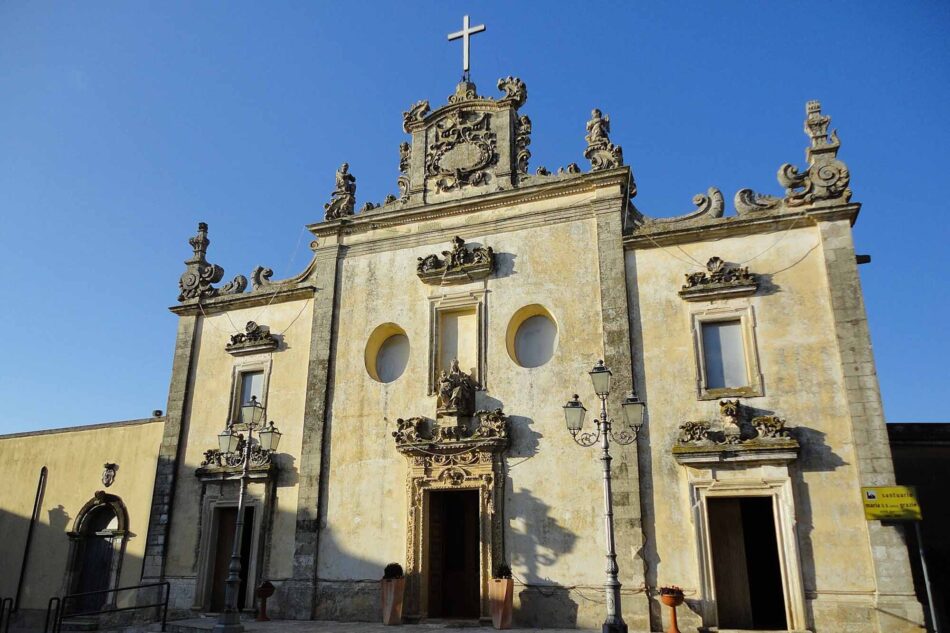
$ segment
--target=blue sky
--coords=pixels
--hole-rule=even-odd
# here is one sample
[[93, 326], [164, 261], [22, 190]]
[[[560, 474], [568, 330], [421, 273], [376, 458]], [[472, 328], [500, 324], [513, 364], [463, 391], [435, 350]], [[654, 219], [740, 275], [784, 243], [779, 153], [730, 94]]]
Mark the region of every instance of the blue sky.
[[142, 417], [165, 406], [177, 323], [169, 311], [197, 221], [210, 223], [210, 261], [224, 266], [228, 278], [263, 263], [279, 278], [301, 271], [309, 257], [303, 225], [320, 219], [333, 184], [334, 169], [345, 159], [358, 179], [358, 204], [395, 192], [402, 111], [422, 97], [441, 104], [460, 77], [461, 45], [444, 41], [466, 12], [489, 29], [472, 40], [472, 76], [483, 94], [493, 95], [498, 77], [519, 75], [529, 87], [525, 112], [533, 119], [532, 167], [582, 163], [584, 125], [593, 106], [605, 110], [638, 182], [637, 208], [656, 217], [686, 213], [693, 195], [717, 185], [728, 199], [743, 186], [777, 195], [776, 169], [784, 162], [803, 164], [806, 138], [801, 130], [806, 100], [820, 98], [841, 138], [855, 199], [864, 205], [855, 233], [858, 251], [874, 258], [861, 272], [888, 420], [947, 421], [945, 391], [950, 345], [942, 316], [947, 313], [947, 149], [950, 145], [950, 2], [728, 2], [662, 3], [362, 2], [336, 3], [163, 2], [61, 3], [8, 0], [0, 4], [0, 245], [6, 258], [0, 327], [4, 333], [0, 395], [0, 433]]

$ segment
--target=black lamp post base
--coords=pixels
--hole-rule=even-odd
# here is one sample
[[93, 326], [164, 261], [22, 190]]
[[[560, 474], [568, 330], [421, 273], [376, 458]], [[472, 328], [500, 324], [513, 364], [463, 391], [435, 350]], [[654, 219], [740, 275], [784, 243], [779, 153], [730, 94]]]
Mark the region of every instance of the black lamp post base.
[[621, 622], [617, 623], [612, 623], [604, 622], [602, 626], [602, 633], [628, 633], [628, 628], [625, 622]]

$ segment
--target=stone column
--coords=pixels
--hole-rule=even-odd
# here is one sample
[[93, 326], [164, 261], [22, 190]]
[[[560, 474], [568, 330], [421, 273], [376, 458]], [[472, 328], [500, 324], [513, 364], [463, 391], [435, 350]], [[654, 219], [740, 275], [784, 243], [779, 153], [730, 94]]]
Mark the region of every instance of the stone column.
[[[849, 219], [819, 222], [822, 247], [825, 261], [836, 335], [852, 424], [852, 433], [860, 486], [894, 485], [895, 478], [866, 315], [855, 256]], [[878, 521], [869, 521], [867, 525], [877, 593], [875, 608], [870, 616], [876, 624], [874, 631], [920, 631], [915, 623], [923, 623], [922, 606], [916, 601], [907, 548], [900, 525], [885, 525]]]
[[318, 557], [322, 479], [325, 444], [328, 440], [326, 424], [329, 407], [329, 393], [337, 301], [336, 301], [341, 249], [340, 245], [330, 245], [317, 250], [313, 281], [318, 290], [315, 294], [311, 331], [311, 338], [303, 428], [293, 560], [293, 577], [280, 586], [279, 604], [282, 617], [293, 619], [314, 619]]
[[[604, 361], [613, 374], [611, 390], [608, 402], [608, 413], [618, 427], [624, 423], [621, 404], [633, 386], [630, 326], [625, 260], [623, 245], [623, 201], [621, 192], [607, 199], [595, 201], [592, 206], [597, 224], [597, 246], [603, 331]], [[631, 631], [650, 629], [648, 599], [642, 594], [631, 595], [628, 590], [642, 587], [644, 582], [644, 565], [639, 555], [643, 544], [641, 521], [639, 475], [637, 443], [625, 446], [612, 442], [614, 523], [619, 577], [624, 589], [622, 596], [622, 615]]]

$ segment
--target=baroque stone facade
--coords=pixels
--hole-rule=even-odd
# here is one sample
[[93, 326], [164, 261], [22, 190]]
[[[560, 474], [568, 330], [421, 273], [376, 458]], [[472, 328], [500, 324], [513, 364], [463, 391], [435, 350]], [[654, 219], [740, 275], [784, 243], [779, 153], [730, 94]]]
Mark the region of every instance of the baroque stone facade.
[[[496, 564], [511, 564], [515, 580], [515, 620], [520, 626], [598, 627], [603, 618], [602, 480], [597, 455], [576, 445], [563, 423], [562, 404], [575, 392], [589, 405], [598, 401], [585, 373], [600, 358], [614, 371], [607, 407], [616, 416], [629, 390], [646, 401], [646, 419], [637, 444], [613, 447], [615, 531], [625, 619], [633, 631], [663, 630], [658, 587], [677, 584], [688, 593], [679, 619], [682, 630], [918, 631], [922, 621], [900, 526], [864, 521], [858, 488], [894, 482], [850, 231], [861, 206], [851, 201], [848, 167], [837, 157], [842, 143], [816, 101], [806, 104], [807, 167], [781, 166], [776, 196], [741, 189], [727, 215], [722, 192], [714, 186], [693, 198], [694, 211], [676, 217], [649, 217], [631, 203], [637, 189], [616, 137], [632, 134], [637, 122], [625, 121], [621, 136], [598, 108], [577, 137], [590, 168], [529, 169], [531, 129], [524, 81], [511, 77], [499, 79], [497, 97], [482, 96], [467, 76], [439, 108], [420, 100], [402, 115], [407, 139], [398, 146], [398, 194], [357, 207], [355, 178], [343, 162], [323, 218], [312, 224], [314, 258], [302, 272], [277, 282], [264, 266], [222, 287], [223, 269], [207, 262], [208, 226], [200, 223], [172, 311], [180, 318], [167, 411], [151, 429], [150, 505], [128, 515], [141, 547], [136, 581], [169, 581], [176, 615], [217, 609], [216, 542], [235, 521], [237, 460], [212, 448], [225, 425], [236, 425], [239, 406], [253, 394], [284, 435], [274, 454], [251, 443], [246, 530], [248, 583], [272, 582], [271, 618], [373, 620], [378, 617], [379, 581], [385, 564], [398, 561], [407, 571], [406, 616], [412, 619], [488, 616], [487, 585]], [[95, 478], [111, 463], [110, 499], [134, 493], [133, 455], [95, 452]], [[767, 593], [766, 606], [751, 603], [752, 586]], [[242, 608], [254, 608], [253, 591], [246, 592]], [[722, 570], [745, 570], [729, 583]]]

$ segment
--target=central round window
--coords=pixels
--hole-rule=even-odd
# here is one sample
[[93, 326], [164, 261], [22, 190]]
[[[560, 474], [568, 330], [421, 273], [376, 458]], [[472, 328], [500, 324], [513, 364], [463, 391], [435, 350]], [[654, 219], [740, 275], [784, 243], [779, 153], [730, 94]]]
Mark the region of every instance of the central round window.
[[514, 314], [508, 328], [507, 345], [509, 356], [519, 365], [526, 368], [532, 368], [544, 365], [552, 358], [557, 346], [558, 334], [558, 328], [550, 314], [542, 305], [531, 305], [520, 309]]
[[376, 328], [368, 340], [365, 355], [365, 361], [366, 369], [372, 378], [382, 383], [389, 383], [394, 381], [402, 375], [407, 367], [410, 351], [409, 341], [404, 331], [398, 326], [388, 322]]

